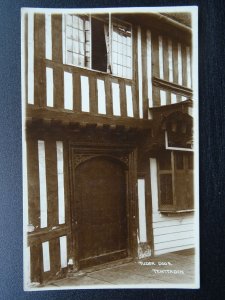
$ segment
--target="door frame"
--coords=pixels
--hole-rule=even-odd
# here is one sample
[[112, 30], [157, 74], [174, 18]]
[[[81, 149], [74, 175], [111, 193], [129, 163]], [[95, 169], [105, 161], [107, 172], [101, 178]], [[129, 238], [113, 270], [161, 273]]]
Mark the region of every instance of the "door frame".
[[69, 146], [69, 166], [70, 188], [70, 207], [71, 209], [70, 214], [71, 220], [70, 224], [71, 228], [71, 235], [70, 252], [74, 262], [74, 270], [80, 270], [78, 252], [78, 228], [79, 224], [77, 224], [76, 219], [75, 210], [79, 215], [79, 206], [76, 202], [76, 194], [74, 188], [74, 184], [76, 168], [78, 166], [85, 161], [97, 157], [104, 157], [116, 160], [123, 164], [126, 176], [126, 205], [127, 227], [127, 247], [128, 257], [137, 258], [137, 184], [137, 150], [129, 147], [107, 146], [90, 146], [71, 143]]

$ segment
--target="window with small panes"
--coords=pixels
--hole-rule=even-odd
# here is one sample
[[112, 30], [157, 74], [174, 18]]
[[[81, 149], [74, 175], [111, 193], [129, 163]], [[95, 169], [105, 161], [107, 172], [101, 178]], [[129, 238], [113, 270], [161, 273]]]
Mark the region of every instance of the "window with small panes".
[[194, 186], [193, 179], [193, 152], [177, 151], [170, 151], [162, 151], [158, 156], [158, 179], [159, 201], [159, 210], [167, 212], [171, 211], [176, 212], [182, 211], [193, 210], [194, 208], [194, 199], [193, 190]]
[[112, 74], [116, 76], [125, 78], [132, 79], [132, 28], [131, 24], [116, 20], [109, 21], [109, 17], [102, 17], [100, 16], [96, 17], [85, 15], [71, 15], [69, 14], [64, 16], [65, 30], [65, 63], [71, 65], [88, 68]]

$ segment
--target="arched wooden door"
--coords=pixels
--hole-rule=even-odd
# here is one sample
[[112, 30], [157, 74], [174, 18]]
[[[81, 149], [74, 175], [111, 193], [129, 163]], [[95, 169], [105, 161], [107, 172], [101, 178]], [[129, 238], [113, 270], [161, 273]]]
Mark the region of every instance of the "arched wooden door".
[[80, 268], [95, 265], [122, 258], [127, 257], [127, 228], [126, 205], [126, 177], [124, 168], [120, 161], [115, 160], [105, 157], [95, 157], [80, 164], [75, 170], [74, 186], [75, 196], [74, 217], [75, 215], [75, 240], [76, 250], [78, 255], [77, 259]]

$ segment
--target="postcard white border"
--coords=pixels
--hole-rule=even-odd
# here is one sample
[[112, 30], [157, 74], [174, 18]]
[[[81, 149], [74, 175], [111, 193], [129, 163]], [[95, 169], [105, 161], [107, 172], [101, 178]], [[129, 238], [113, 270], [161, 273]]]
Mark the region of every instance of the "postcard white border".
[[29, 277], [29, 270], [27, 262], [27, 258], [29, 258], [29, 254], [26, 247], [27, 241], [28, 207], [27, 176], [26, 148], [25, 129], [26, 106], [25, 95], [25, 70], [24, 63], [25, 59], [24, 38], [24, 24], [23, 19], [25, 14], [29, 12], [38, 13], [46, 12], [51, 13], [90, 13], [94, 14], [109, 13], [164, 13], [192, 13], [192, 43], [193, 59], [192, 68], [193, 74], [192, 78], [193, 86], [193, 92], [194, 106], [193, 110], [194, 128], [194, 151], [195, 155], [194, 164], [194, 188], [195, 210], [195, 243], [196, 247], [195, 254], [195, 284], [180, 284], [176, 283], [172, 284], [141, 284], [135, 285], [131, 284], [127, 285], [119, 285], [114, 287], [115, 289], [128, 288], [135, 288], [139, 289], [143, 288], [160, 289], [196, 289], [200, 288], [200, 240], [199, 217], [199, 134], [198, 121], [199, 107], [198, 103], [199, 99], [198, 86], [198, 6], [166, 6], [164, 7], [135, 7], [105, 8], [87, 8], [83, 9], [69, 8], [21, 8], [21, 82], [22, 86], [21, 90], [22, 104], [22, 155], [23, 177], [23, 251], [24, 285], [24, 291], [66, 290], [79, 289], [107, 289], [113, 287], [110, 285], [79, 286], [53, 287], [32, 287], [28, 286], [30, 282]]

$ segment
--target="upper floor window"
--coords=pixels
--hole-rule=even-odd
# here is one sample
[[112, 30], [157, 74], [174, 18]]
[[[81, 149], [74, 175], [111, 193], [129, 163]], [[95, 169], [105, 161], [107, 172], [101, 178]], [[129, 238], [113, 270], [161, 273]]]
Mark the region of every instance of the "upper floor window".
[[113, 74], [123, 77], [128, 78], [132, 78], [132, 54], [131, 33], [131, 26], [127, 25], [123, 25], [119, 23], [113, 23], [112, 44], [112, 66]]
[[66, 39], [65, 43], [66, 57], [66, 63], [68, 64], [80, 66], [85, 67], [90, 67], [90, 22], [88, 17], [84, 16], [70, 15], [66, 15]]
[[85, 15], [65, 15], [65, 63], [77, 66], [91, 68], [98, 71], [107, 72], [117, 76], [132, 79], [132, 30], [131, 25], [116, 21], [111, 22], [111, 18], [104, 17], [100, 18], [96, 18]]

